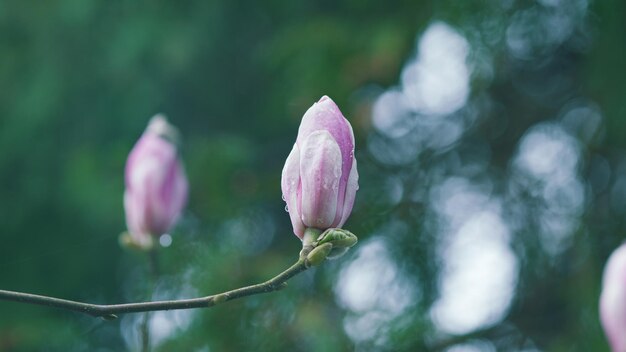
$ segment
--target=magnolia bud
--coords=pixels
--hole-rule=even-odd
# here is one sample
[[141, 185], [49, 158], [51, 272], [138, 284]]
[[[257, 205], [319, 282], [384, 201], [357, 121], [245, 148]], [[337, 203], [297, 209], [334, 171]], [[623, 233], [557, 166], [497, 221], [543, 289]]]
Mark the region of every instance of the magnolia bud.
[[281, 185], [283, 196], [286, 202], [295, 234], [302, 240], [306, 228], [325, 229], [343, 226], [350, 214], [353, 206], [358, 185], [357, 163], [354, 157], [354, 136], [351, 125], [345, 118], [335, 103], [325, 95], [305, 113], [300, 126], [295, 144], [287, 159], [283, 169]]
[[600, 319], [609, 343], [613, 352], [626, 352], [626, 252], [626, 244], [622, 244], [611, 255], [606, 263], [603, 276], [602, 291], [600, 298]]
[[176, 129], [168, 123], [164, 116], [158, 115], [151, 119], [147, 128], [133, 148], [128, 157], [125, 172], [125, 186], [124, 203], [127, 226], [132, 240], [136, 246], [146, 249], [151, 247], [153, 241], [152, 236], [159, 236], [167, 232], [176, 222], [187, 200], [188, 184], [183, 167], [179, 159], [175, 142], [177, 135]]

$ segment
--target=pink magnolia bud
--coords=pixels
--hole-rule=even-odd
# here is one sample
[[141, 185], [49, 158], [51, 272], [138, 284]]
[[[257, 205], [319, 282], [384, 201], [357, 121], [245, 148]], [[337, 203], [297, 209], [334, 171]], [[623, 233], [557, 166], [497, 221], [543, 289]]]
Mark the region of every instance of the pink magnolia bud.
[[602, 292], [600, 298], [600, 319], [611, 348], [613, 352], [626, 352], [626, 244], [622, 244], [610, 256], [605, 266], [603, 277]]
[[358, 187], [357, 163], [354, 157], [354, 136], [351, 125], [344, 117], [336, 104], [328, 96], [323, 96], [320, 100], [307, 110], [303, 117], [298, 133], [296, 142], [286, 161], [282, 174], [281, 188], [289, 213], [295, 234], [302, 240], [305, 228], [313, 228], [321, 230], [343, 226], [351, 212]]
[[152, 242], [152, 236], [159, 236], [167, 232], [176, 222], [187, 200], [188, 184], [184, 170], [179, 159], [175, 142], [178, 132], [167, 121], [164, 116], [158, 115], [151, 119], [146, 130], [132, 149], [127, 160], [125, 172], [125, 186], [124, 203], [127, 226], [133, 241], [141, 247], [149, 247]]

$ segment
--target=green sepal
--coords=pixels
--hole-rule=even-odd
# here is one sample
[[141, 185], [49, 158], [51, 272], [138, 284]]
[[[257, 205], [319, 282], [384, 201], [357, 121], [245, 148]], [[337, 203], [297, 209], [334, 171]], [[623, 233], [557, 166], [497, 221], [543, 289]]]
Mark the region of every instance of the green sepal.
[[121, 247], [126, 249], [138, 251], [142, 252], [146, 252], [151, 251], [154, 247], [154, 240], [151, 236], [147, 238], [145, 243], [140, 243], [133, 238], [129, 232], [124, 232], [120, 234], [118, 241]]
[[317, 244], [331, 243], [335, 249], [342, 248], [349, 248], [353, 246], [358, 242], [358, 238], [354, 234], [349, 231], [344, 229], [334, 228], [330, 228], [325, 231], [318, 237]]
[[327, 259], [332, 260], [336, 259], [344, 255], [349, 249], [348, 247], [336, 248], [333, 247], [329, 254], [327, 255]]
[[329, 243], [326, 243], [319, 245], [309, 252], [306, 258], [306, 265], [310, 267], [311, 266], [317, 266], [321, 264], [327, 257], [331, 251], [333, 247], [333, 245]]

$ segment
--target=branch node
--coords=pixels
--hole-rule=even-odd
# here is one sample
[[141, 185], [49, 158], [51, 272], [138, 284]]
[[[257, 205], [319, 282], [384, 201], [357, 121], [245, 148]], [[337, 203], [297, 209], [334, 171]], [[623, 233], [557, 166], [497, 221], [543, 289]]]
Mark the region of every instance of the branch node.
[[213, 297], [211, 301], [209, 302], [213, 303], [209, 305], [216, 305], [224, 302], [228, 300], [228, 294], [226, 293], [222, 293], [224, 294], [218, 294], [214, 296]]
[[113, 314], [104, 314], [106, 315], [102, 315], [101, 317], [103, 320], [110, 321], [116, 320], [118, 317], [117, 315]]

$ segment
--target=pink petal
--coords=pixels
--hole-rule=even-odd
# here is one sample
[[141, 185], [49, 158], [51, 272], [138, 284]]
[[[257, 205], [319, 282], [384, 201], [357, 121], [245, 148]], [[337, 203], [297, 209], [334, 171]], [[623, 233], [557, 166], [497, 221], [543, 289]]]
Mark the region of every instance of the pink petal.
[[306, 138], [302, 146], [300, 165], [300, 173], [302, 185], [302, 195], [301, 206], [304, 226], [323, 229], [330, 227], [334, 220], [337, 206], [339, 185], [341, 174], [342, 159], [340, 147], [328, 131], [315, 131]]
[[345, 198], [342, 213], [342, 217], [338, 224], [333, 225], [333, 227], [341, 228], [345, 223], [350, 215], [355, 201], [356, 193], [359, 188], [358, 181], [359, 177], [357, 169], [357, 162], [354, 158], [346, 189]]
[[[350, 144], [345, 146], [353, 148], [346, 154], [342, 149], [342, 176], [340, 182], [339, 189], [338, 204], [334, 221], [333, 222], [333, 227], [341, 227], [345, 222], [351, 211], [354, 200], [355, 194], [351, 194], [352, 199], [347, 198], [347, 188], [350, 182], [349, 178], [353, 171], [356, 173], [356, 161], [354, 155], [354, 136], [352, 127], [344, 118], [349, 128]], [[358, 189], [358, 174], [355, 174], [357, 179], [353, 182], [357, 183], [356, 189]], [[349, 208], [345, 210], [345, 205], [349, 204]]]
[[159, 232], [164, 233], [168, 231], [176, 222], [187, 201], [188, 185], [187, 179], [182, 166], [177, 158], [164, 161], [165, 165], [168, 165], [164, 178], [159, 186], [160, 190], [158, 194], [159, 198], [157, 202], [161, 207], [159, 216], [161, 221], [158, 225]]
[[295, 143], [287, 159], [282, 172], [281, 185], [284, 200], [285, 200], [293, 228], [294, 234], [300, 238], [302, 238], [304, 234], [304, 225], [299, 211], [298, 200], [298, 190], [300, 183], [300, 151], [297, 145]]
[[626, 336], [623, 331], [626, 331], [626, 244], [623, 244], [610, 255], [605, 268], [603, 278], [603, 287], [600, 299], [600, 317], [605, 333], [614, 352], [622, 352], [626, 351]]

